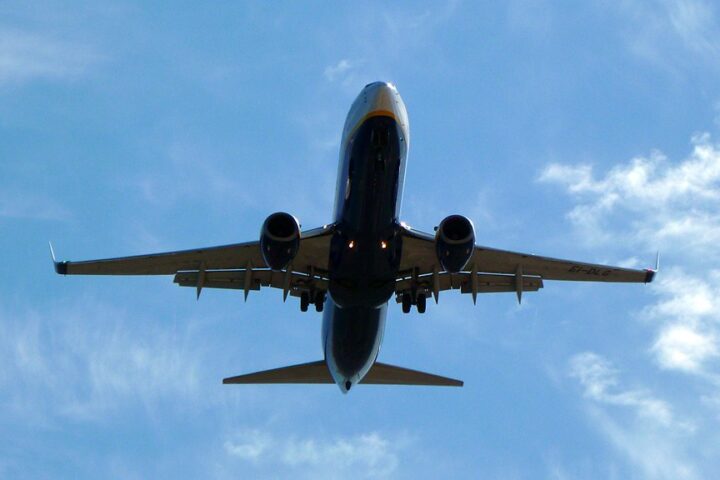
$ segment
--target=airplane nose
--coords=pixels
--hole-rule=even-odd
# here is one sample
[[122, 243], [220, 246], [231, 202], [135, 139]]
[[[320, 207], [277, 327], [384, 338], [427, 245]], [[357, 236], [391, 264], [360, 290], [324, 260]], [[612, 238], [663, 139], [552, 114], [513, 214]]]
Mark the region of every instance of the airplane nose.
[[395, 113], [397, 111], [398, 107], [396, 99], [397, 92], [395, 88], [392, 84], [385, 82], [374, 82], [365, 86], [365, 95], [369, 111], [386, 111]]
[[376, 81], [377, 82], [372, 82], [368, 84], [363, 88], [368, 89], [378, 89], [387, 88], [395, 90], [396, 89], [394, 85], [390, 82]]
[[389, 82], [381, 81], [375, 81], [367, 84], [362, 90], [353, 104], [347, 117], [343, 131], [343, 138], [347, 139], [363, 121], [372, 116], [388, 116], [394, 118], [398, 123], [402, 131], [403, 148], [407, 149], [409, 142], [409, 128], [405, 106], [395, 85]]

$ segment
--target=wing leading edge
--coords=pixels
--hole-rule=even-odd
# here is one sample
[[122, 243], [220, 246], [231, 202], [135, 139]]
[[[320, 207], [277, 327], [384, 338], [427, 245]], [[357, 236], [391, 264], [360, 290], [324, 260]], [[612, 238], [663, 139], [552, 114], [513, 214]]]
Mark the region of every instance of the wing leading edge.
[[335, 226], [330, 225], [302, 232], [298, 253], [285, 271], [270, 271], [263, 258], [258, 241], [203, 248], [133, 256], [75, 262], [69, 261], [56, 261], [51, 247], [51, 252], [56, 273], [66, 275], [175, 275], [174, 282], [181, 286], [196, 287], [198, 298], [202, 288], [225, 288], [244, 289], [246, 298], [248, 292], [266, 286], [283, 289], [285, 298], [288, 294], [298, 296], [305, 291], [314, 293], [327, 291], [327, 267], [330, 238]]
[[543, 286], [543, 280], [586, 281], [634, 283], [650, 283], [653, 279], [657, 269], [634, 269], [560, 259], [491, 248], [476, 245], [465, 271], [455, 274], [438, 272], [435, 236], [405, 227], [403, 231], [403, 256], [401, 262], [401, 276], [398, 280], [396, 290], [399, 295], [413, 288], [418, 288], [432, 292], [437, 297], [439, 291], [454, 289], [460, 289], [462, 293], [476, 293], [505, 291], [509, 292], [536, 291]]
[[[258, 241], [203, 248], [133, 256], [74, 262], [70, 261], [54, 261], [56, 273], [65, 275], [170, 275], [181, 271], [220, 270], [227, 270], [253, 268], [267, 268], [261, 253]], [[333, 230], [333, 225], [323, 227], [301, 233], [300, 248], [293, 263], [303, 271], [310, 266], [319, 271], [327, 271], [327, 253], [329, 249], [329, 236]]]

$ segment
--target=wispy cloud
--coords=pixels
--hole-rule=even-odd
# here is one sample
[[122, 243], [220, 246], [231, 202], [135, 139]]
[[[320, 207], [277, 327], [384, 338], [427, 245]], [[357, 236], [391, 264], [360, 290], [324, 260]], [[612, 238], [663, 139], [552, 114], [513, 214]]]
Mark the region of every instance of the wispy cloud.
[[179, 396], [192, 397], [196, 390], [199, 352], [190, 341], [189, 330], [178, 332], [143, 326], [141, 332], [129, 322], [122, 311], [85, 299], [82, 303], [45, 314], [32, 311], [10, 313], [5, 310], [0, 311], [0, 323], [3, 327], [0, 333], [0, 405], [16, 419], [28, 423], [44, 423], [63, 418], [97, 421], [126, 408], [138, 407], [150, 412], [163, 401]]
[[53, 37], [45, 34], [24, 31], [0, 26], [0, 85], [19, 84], [38, 79], [72, 79], [84, 74], [89, 65], [99, 60], [100, 56], [87, 46]]
[[12, 190], [0, 191], [0, 218], [24, 219], [39, 220], [53, 220], [60, 221], [67, 220], [72, 217], [71, 212], [66, 208], [56, 201], [44, 195], [31, 192]]
[[673, 31], [677, 34], [687, 48], [711, 58], [716, 58], [720, 52], [720, 28], [718, 28], [717, 19], [713, 5], [703, 0], [676, 0], [665, 2], [668, 19]]
[[608, 439], [615, 449], [622, 453], [634, 468], [638, 470], [638, 475], [634, 475], [630, 478], [641, 478], [649, 480], [692, 480], [706, 478], [699, 472], [700, 468], [691, 461], [685, 451], [683, 434], [679, 435], [672, 432], [639, 427], [614, 418], [602, 409], [590, 407], [589, 411], [592, 418], [599, 429]]
[[333, 82], [339, 78], [339, 77], [347, 75], [352, 69], [357, 67], [357, 65], [346, 58], [344, 58], [335, 65], [328, 65], [324, 70], [323, 74], [328, 82]]
[[653, 397], [649, 392], [642, 389], [627, 389], [623, 390], [619, 388], [618, 373], [606, 359], [590, 351], [575, 355], [570, 361], [570, 375], [578, 380], [584, 388], [584, 396], [602, 404], [631, 408], [641, 417], [663, 426], [671, 426], [674, 422], [673, 416], [670, 406], [664, 401]]
[[[695, 429], [693, 425], [677, 420], [669, 404], [665, 401], [656, 397], [645, 388], [624, 388], [620, 383], [618, 370], [606, 359], [596, 353], [585, 352], [573, 356], [569, 363], [570, 376], [577, 379], [583, 388], [583, 396], [591, 402], [588, 411], [595, 424], [617, 449], [624, 454], [633, 466], [642, 472], [642, 478], [670, 480], [700, 478], [695, 465], [687, 459], [684, 450], [684, 440], [693, 434]], [[611, 410], [609, 406], [632, 412], [634, 416], [627, 420], [623, 411]]]
[[[354, 93], [358, 91], [364, 83], [371, 81], [368, 76], [367, 62], [361, 58], [342, 58], [337, 63], [326, 65], [323, 71], [323, 76], [327, 82], [341, 86], [343, 90]], [[375, 78], [375, 80], [380, 80], [383, 78]]]
[[154, 168], [128, 181], [120, 186], [129, 186], [138, 192], [144, 201], [160, 206], [170, 207], [182, 199], [195, 201], [200, 200], [211, 203], [213, 199], [222, 198], [222, 206], [232, 203], [252, 206], [257, 204], [255, 197], [249, 192], [242, 176], [232, 177], [236, 169], [227, 167], [231, 172], [223, 171], [223, 165], [226, 160], [225, 156], [215, 153], [212, 148], [185, 141], [171, 141], [165, 146], [164, 157], [155, 162]]
[[392, 478], [399, 465], [399, 452], [407, 442], [402, 440], [392, 440], [376, 432], [343, 437], [323, 438], [287, 436], [282, 436], [256, 429], [249, 429], [236, 432], [224, 442], [224, 449], [228, 456], [258, 467], [271, 466], [275, 473], [282, 471], [292, 472], [294, 478], [340, 478], [349, 476], [355, 478]]
[[601, 3], [602, 7], [614, 10], [629, 21], [626, 36], [628, 48], [634, 55], [660, 67], [675, 73], [688, 67], [694, 61], [700, 62], [701, 66], [717, 70], [718, 66], [716, 59], [720, 53], [720, 27], [718, 23], [716, 11], [712, 3], [702, 0], [669, 0], [665, 1], [647, 0], [629, 0], [615, 3]]
[[642, 386], [628, 388], [621, 385], [619, 372], [610, 361], [595, 353], [586, 352], [573, 357], [570, 362], [570, 375], [579, 381], [593, 422], [611, 443], [640, 471], [643, 478], [660, 479], [704, 478], [701, 473], [713, 466], [688, 448], [692, 441], [700, 442], [709, 435], [703, 416], [709, 412], [716, 417], [718, 376], [715, 372], [720, 354], [720, 306], [716, 299], [720, 297], [720, 273], [713, 267], [718, 256], [716, 244], [720, 239], [720, 147], [707, 133], [692, 137], [692, 149], [684, 159], [674, 162], [658, 151], [616, 165], [604, 174], [598, 176], [591, 165], [553, 164], [547, 166], [540, 175], [540, 181], [561, 185], [574, 202], [567, 216], [581, 236], [605, 247], [617, 250], [619, 245], [661, 249], [670, 266], [663, 269], [651, 289], [656, 298], [655, 303], [638, 311], [635, 317], [650, 329], [646, 351], [661, 369], [687, 374], [698, 392], [693, 408], [684, 408], [694, 399], [691, 391], [683, 394], [684, 403], [672, 405]]

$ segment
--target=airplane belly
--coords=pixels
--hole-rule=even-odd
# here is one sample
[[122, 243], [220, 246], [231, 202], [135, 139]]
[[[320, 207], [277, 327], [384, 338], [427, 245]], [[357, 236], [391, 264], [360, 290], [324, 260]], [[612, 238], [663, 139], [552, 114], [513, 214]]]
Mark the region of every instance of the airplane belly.
[[401, 131], [395, 119], [385, 116], [376, 116], [366, 120], [349, 140], [345, 153], [346, 189], [338, 198], [337, 226], [331, 242], [329, 265], [330, 292], [337, 304], [343, 307], [379, 307], [388, 301], [394, 293], [402, 249], [397, 216], [403, 149]]
[[334, 216], [335, 226], [331, 240], [328, 264], [328, 298], [324, 309], [322, 341], [328, 368], [343, 392], [362, 379], [370, 370], [378, 354], [384, 330], [388, 300], [393, 296], [402, 253], [402, 228], [399, 224], [399, 211], [409, 142], [407, 112], [394, 87], [383, 83], [369, 84], [358, 97], [349, 112], [343, 132]]
[[325, 359], [332, 376], [341, 389], [346, 392], [350, 386], [359, 382], [368, 373], [378, 355], [384, 332], [387, 304], [377, 308], [359, 307], [341, 308], [329, 300], [323, 319], [323, 346], [325, 353]]
[[406, 147], [399, 125], [392, 117], [376, 116], [368, 119], [347, 139], [342, 152], [342, 165], [335, 211], [335, 222], [358, 231], [376, 231], [397, 219], [400, 193]]

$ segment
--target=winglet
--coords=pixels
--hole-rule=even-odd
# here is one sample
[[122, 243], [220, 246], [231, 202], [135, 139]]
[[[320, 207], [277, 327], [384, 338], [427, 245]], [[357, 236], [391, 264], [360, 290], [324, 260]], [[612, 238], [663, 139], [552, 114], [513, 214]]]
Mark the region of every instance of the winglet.
[[51, 255], [51, 259], [52, 259], [55, 271], [58, 274], [67, 275], [67, 262], [58, 262], [56, 259], [55, 253], [53, 248], [51, 242], [49, 242], [49, 246]]
[[660, 255], [658, 250], [656, 257], [656, 264], [654, 269], [646, 269], [646, 272], [645, 283], [649, 283], [653, 281], [655, 274], [659, 271], [660, 261]]

